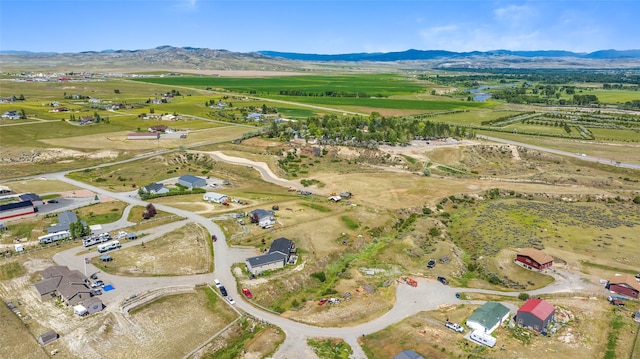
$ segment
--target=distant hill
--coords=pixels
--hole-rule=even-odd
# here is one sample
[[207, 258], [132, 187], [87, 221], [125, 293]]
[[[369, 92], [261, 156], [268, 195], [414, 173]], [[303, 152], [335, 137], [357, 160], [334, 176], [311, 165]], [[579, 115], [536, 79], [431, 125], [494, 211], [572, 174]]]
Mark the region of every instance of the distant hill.
[[210, 71], [227, 70], [286, 71], [309, 71], [326, 68], [328, 62], [341, 63], [346, 72], [352, 67], [351, 63], [360, 62], [388, 70], [401, 64], [403, 68], [430, 69], [535, 68], [640, 68], [640, 50], [604, 50], [588, 53], [578, 53], [560, 50], [528, 51], [495, 50], [491, 51], [456, 52], [441, 50], [410, 50], [399, 52], [376, 53], [326, 54], [309, 54], [267, 51], [244, 53], [234, 52], [226, 50], [190, 47], [176, 47], [165, 45], [151, 49], [87, 51], [75, 53], [42, 53], [23, 51], [0, 51], [0, 65], [5, 69], [84, 69], [149, 71], [158, 70]]
[[557, 50], [523, 51], [497, 50], [482, 52], [478, 51], [468, 52], [456, 52], [440, 50], [419, 50], [411, 49], [403, 52], [373, 53], [358, 53], [327, 55], [321, 54], [308, 54], [270, 51], [259, 51], [258, 53], [266, 56], [282, 58], [292, 60], [315, 61], [374, 61], [378, 62], [427, 60], [458, 59], [477, 57], [509, 56], [527, 58], [567, 58], [600, 59], [640, 58], [640, 50], [602, 50], [590, 53], [578, 53], [567, 51]]

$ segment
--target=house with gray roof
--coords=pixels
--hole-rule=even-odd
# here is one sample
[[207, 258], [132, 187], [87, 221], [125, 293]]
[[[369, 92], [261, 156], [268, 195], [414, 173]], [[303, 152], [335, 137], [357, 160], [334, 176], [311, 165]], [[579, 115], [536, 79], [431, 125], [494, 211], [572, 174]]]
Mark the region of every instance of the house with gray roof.
[[152, 195], [168, 193], [169, 189], [164, 186], [163, 184], [155, 182], [141, 188], [144, 193], [147, 193]]
[[178, 178], [178, 184], [188, 188], [189, 189], [197, 188], [206, 186], [206, 180], [202, 178], [190, 175], [184, 175]]
[[71, 270], [65, 266], [50, 266], [40, 273], [42, 280], [34, 284], [35, 289], [42, 301], [56, 298], [60, 298], [68, 305], [76, 305], [92, 297], [93, 295], [88, 278], [78, 270]]
[[273, 241], [267, 254], [248, 258], [245, 261], [247, 270], [254, 275], [264, 271], [269, 270], [284, 268], [287, 263], [288, 264], [297, 251], [293, 241], [282, 237]]
[[[64, 211], [66, 212], [59, 213], [57, 217], [58, 217], [58, 223], [54, 225], [47, 228], [48, 234], [56, 233], [63, 231], [69, 231], [71, 223], [75, 223], [78, 222], [78, 217], [74, 212], [68, 211]], [[81, 223], [86, 226], [86, 223], [82, 220]]]
[[396, 359], [425, 359], [424, 357], [416, 353], [415, 351], [411, 350], [404, 350], [398, 354], [393, 358]]

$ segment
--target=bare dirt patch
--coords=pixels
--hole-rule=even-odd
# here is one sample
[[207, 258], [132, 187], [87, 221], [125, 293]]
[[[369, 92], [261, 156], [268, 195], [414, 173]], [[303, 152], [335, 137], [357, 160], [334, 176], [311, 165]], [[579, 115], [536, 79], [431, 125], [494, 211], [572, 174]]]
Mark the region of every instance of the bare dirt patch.
[[162, 237], [145, 243], [143, 237], [140, 244], [115, 252], [111, 253], [114, 260], [110, 262], [101, 262], [99, 257], [93, 258], [92, 263], [105, 272], [121, 275], [136, 276], [171, 275], [188, 275], [206, 273], [210, 270], [211, 257], [209, 253], [209, 237], [202, 228], [194, 224], [188, 224], [178, 230], [168, 233]]

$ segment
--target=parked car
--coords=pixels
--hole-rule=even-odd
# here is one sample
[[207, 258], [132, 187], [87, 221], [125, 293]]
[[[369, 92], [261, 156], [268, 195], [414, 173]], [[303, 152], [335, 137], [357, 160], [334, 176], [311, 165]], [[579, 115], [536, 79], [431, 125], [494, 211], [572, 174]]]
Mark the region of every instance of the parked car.
[[227, 298], [228, 302], [232, 305], [236, 304], [235, 300], [232, 297], [228, 296]]
[[242, 290], [241, 290], [244, 295], [249, 299], [253, 298], [253, 296], [251, 292], [248, 288], [242, 288]]
[[95, 280], [99, 279], [98, 278], [97, 276], [99, 272], [98, 272], [91, 274], [90, 279]]
[[222, 286], [219, 280], [218, 279], [214, 279], [214, 283], [217, 288], [220, 288]]
[[52, 199], [48, 200], [48, 203], [55, 204], [53, 203], [58, 203], [60, 202], [56, 199]]
[[444, 285], [448, 285], [449, 284], [448, 280], [445, 277], [439, 276], [438, 275], [437, 280], [440, 282]]
[[100, 289], [94, 289], [96, 290], [92, 290], [91, 293], [91, 294], [95, 296], [96, 295], [102, 295], [102, 290]]
[[98, 280], [94, 282], [91, 285], [92, 288], [96, 288], [101, 286], [105, 284], [104, 283], [102, 280]]
[[323, 305], [329, 300], [326, 298], [321, 299], [318, 303], [318, 305]]
[[428, 262], [427, 267], [430, 268], [434, 268], [436, 265], [436, 261], [434, 259], [430, 259]]
[[464, 329], [460, 324], [454, 323], [448, 321], [446, 322], [445, 323], [445, 327], [457, 332], [462, 333], [464, 332]]
[[224, 286], [220, 286], [219, 289], [221, 293], [225, 298], [228, 294], [225, 287]]

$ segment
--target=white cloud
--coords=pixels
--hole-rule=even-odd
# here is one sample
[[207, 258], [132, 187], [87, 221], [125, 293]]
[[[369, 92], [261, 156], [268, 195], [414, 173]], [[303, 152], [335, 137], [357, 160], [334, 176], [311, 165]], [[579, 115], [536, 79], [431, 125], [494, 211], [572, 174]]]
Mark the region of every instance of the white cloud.
[[173, 6], [176, 10], [187, 11], [192, 11], [196, 9], [198, 0], [177, 0], [174, 4]]

